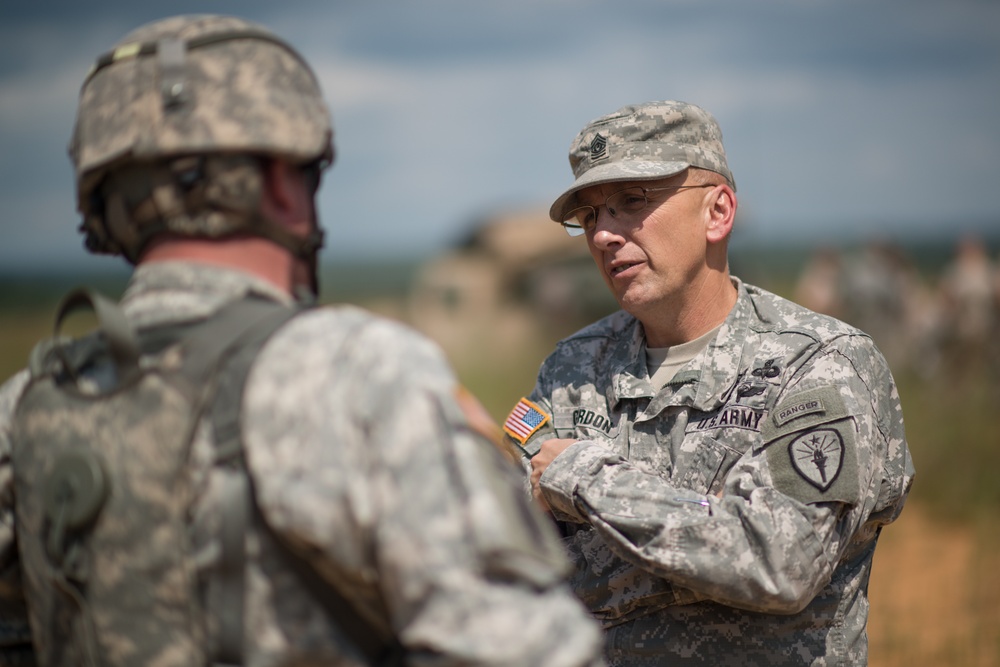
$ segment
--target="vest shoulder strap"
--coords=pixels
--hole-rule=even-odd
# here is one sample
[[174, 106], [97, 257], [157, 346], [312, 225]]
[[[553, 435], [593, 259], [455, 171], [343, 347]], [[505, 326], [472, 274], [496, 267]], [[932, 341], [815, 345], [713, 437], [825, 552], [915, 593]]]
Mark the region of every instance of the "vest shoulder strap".
[[231, 476], [231, 485], [223, 494], [221, 547], [222, 551], [219, 618], [220, 622], [220, 659], [233, 664], [242, 664], [242, 655], [245, 557], [244, 538], [249, 521], [253, 521], [271, 536], [287, 564], [315, 595], [327, 613], [372, 665], [391, 667], [402, 664], [404, 650], [395, 636], [367, 622], [364, 616], [357, 613], [352, 604], [333, 584], [321, 576], [304, 557], [297, 553], [279, 532], [270, 527], [256, 503], [250, 476], [246, 471], [240, 425], [242, 397], [246, 381], [258, 352], [271, 335], [290, 318], [287, 314], [276, 312], [264, 316], [247, 340], [235, 350], [220, 374], [211, 413], [217, 464], [243, 467], [245, 475]]

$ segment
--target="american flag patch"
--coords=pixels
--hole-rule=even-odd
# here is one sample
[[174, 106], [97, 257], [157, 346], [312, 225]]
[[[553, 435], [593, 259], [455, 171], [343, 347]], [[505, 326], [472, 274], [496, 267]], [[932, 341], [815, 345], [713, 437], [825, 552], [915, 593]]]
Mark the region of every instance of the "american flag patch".
[[522, 398], [513, 409], [503, 425], [503, 431], [523, 445], [529, 437], [541, 428], [549, 420], [549, 416], [543, 412], [541, 408], [526, 398]]

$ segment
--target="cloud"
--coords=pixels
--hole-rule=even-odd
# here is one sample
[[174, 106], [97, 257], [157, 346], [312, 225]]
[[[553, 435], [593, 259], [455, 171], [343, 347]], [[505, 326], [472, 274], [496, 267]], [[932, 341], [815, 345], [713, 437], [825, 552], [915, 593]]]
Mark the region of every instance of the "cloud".
[[[315, 66], [334, 117], [339, 158], [320, 195], [320, 208], [331, 235], [333, 254], [431, 252], [457, 237], [471, 220], [494, 208], [546, 203], [570, 181], [565, 151], [582, 124], [628, 103], [677, 97], [704, 105], [720, 119], [738, 184], [748, 234], [777, 239], [806, 234], [861, 233], [874, 224], [906, 234], [915, 228], [996, 218], [982, 194], [997, 181], [1000, 101], [1000, 5], [984, 0], [823, 0], [807, 3], [789, 0], [708, 0], [688, 1], [508, 0], [496, 3], [438, 0], [367, 3], [249, 0], [217, 3], [212, 9], [247, 16], [286, 36]], [[134, 26], [163, 14], [203, 9], [197, 2], [137, 3], [114, 0], [81, 5], [67, 2], [9, 4], [0, 23], [0, 208], [23, 229], [0, 246], [0, 264], [79, 255], [79, 237], [56, 243], [73, 217], [72, 175], [65, 154], [80, 80], [93, 58]]]

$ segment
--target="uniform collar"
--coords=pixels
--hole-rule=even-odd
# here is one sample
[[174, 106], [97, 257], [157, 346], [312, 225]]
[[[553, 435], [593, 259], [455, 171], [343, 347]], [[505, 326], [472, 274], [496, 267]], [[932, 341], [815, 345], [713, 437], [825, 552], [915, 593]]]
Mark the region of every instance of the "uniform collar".
[[138, 266], [128, 284], [122, 302], [125, 312], [138, 327], [197, 320], [210, 316], [229, 303], [251, 295], [290, 305], [295, 302], [289, 295], [269, 282], [246, 272], [204, 263], [181, 261], [163, 261]]
[[612, 363], [611, 371], [612, 379], [609, 388], [612, 394], [610, 403], [614, 405], [620, 400], [635, 399], [652, 396], [654, 392], [648, 378], [645, 349], [645, 339], [642, 324], [630, 315], [611, 355]]
[[647, 398], [652, 399], [643, 412], [647, 417], [651, 417], [670, 405], [685, 405], [701, 411], [712, 411], [724, 405], [740, 378], [745, 346], [750, 345], [750, 329], [755, 316], [753, 302], [743, 282], [735, 277], [730, 277], [738, 293], [737, 300], [716, 336], [703, 351], [677, 373], [676, 377], [657, 393], [647, 378], [645, 340], [641, 324], [634, 318], [630, 318], [630, 326], [624, 330], [613, 356], [617, 363], [612, 369], [611, 404], [616, 405], [620, 400]]

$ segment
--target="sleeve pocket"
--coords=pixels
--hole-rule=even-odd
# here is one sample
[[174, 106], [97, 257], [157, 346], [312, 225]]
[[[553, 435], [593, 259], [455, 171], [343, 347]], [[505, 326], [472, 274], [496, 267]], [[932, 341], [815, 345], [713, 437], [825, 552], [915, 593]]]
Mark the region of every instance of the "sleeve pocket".
[[857, 440], [857, 427], [836, 387], [830, 386], [803, 391], [788, 396], [772, 411], [762, 427], [762, 447], [766, 449], [766, 457], [774, 486], [783, 493], [804, 503], [839, 502], [854, 505], [860, 500], [861, 493], [858, 469]]

